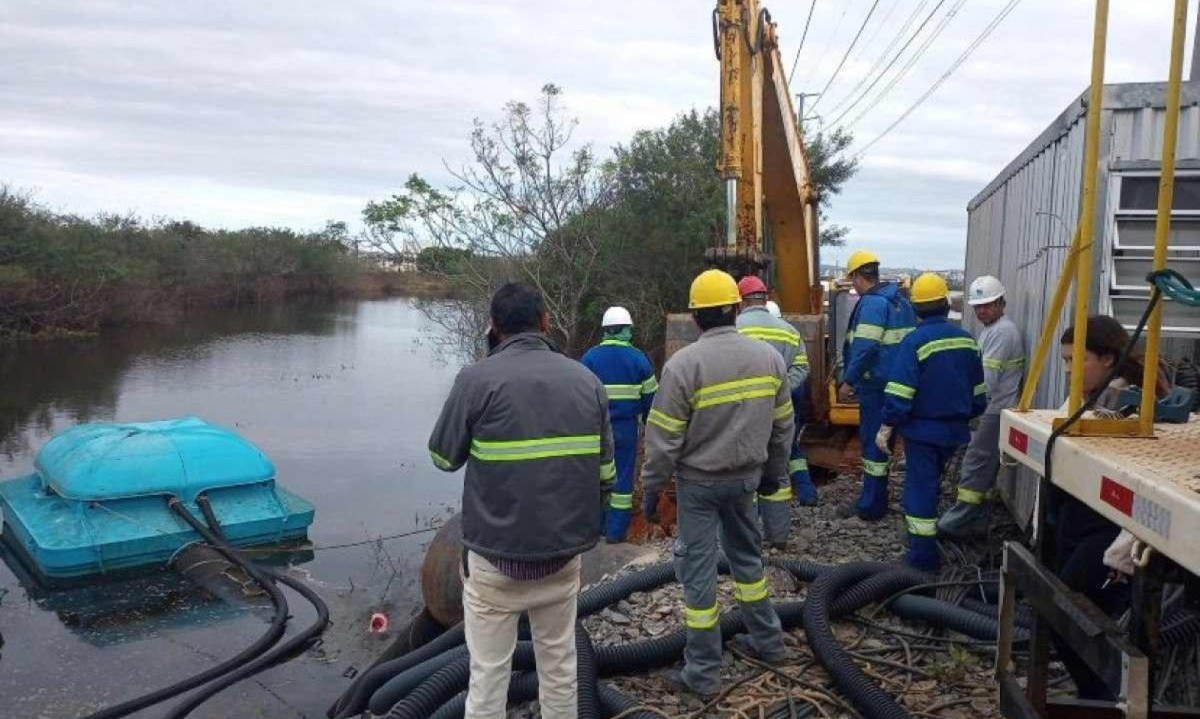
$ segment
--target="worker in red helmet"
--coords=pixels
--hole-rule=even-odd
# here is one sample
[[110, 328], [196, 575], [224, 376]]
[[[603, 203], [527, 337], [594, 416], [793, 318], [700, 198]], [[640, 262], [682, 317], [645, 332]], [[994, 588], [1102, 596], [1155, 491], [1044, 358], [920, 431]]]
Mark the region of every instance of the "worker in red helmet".
[[[774, 316], [767, 310], [768, 290], [763, 280], [752, 274], [743, 278], [737, 285], [742, 299], [736, 326], [740, 334], [767, 342], [781, 354], [788, 368], [788, 383], [796, 418], [797, 436], [802, 426], [800, 414], [806, 402], [809, 363], [804, 342], [798, 331], [783, 319]], [[798, 444], [793, 440], [788, 470], [790, 477], [781, 479], [781, 486], [768, 494], [761, 487], [758, 497], [766, 541], [774, 547], [781, 549], [785, 546], [790, 526], [790, 513], [786, 510], [793, 498], [805, 506], [816, 505], [817, 493], [809, 474], [806, 456]]]

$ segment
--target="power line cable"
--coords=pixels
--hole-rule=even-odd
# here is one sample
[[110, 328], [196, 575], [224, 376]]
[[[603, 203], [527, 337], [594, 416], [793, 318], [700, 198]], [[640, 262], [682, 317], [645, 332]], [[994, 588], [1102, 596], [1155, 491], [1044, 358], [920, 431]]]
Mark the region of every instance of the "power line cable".
[[882, 139], [901, 123], [940, 87], [970, 56], [990, 35], [1017, 6], [1022, 0], [1011, 0], [983, 31], [963, 52], [938, 80], [903, 113], [882, 132], [869, 142], [855, 156], [860, 157], [871, 147]]
[[791, 70], [788, 76], [788, 84], [790, 85], [794, 76], [798, 63], [809, 29], [811, 23], [817, 0], [812, 0], [805, 24], [804, 28]]
[[833, 73], [829, 80], [819, 93], [817, 98], [812, 107], [814, 111], [821, 101], [826, 95], [826, 93], [839, 74], [864, 31], [871, 18], [879, 4], [880, 0], [874, 0], [863, 22]]
[[[944, 4], [947, 0], [939, 0], [937, 4], [919, 25], [916, 30], [900, 48], [888, 63], [859, 95], [837, 115], [836, 119], [832, 120], [830, 124], [835, 125], [863, 101], [895, 65]], [[836, 112], [838, 108], [836, 106], [830, 113]], [[846, 99], [848, 100], [852, 97], [848, 95]]]
[[906, 36], [921, 12], [931, 0], [920, 0], [883, 51], [868, 70], [860, 79], [853, 89], [842, 98], [827, 114], [832, 115], [845, 106], [847, 102], [853, 99], [865, 84], [874, 77], [884, 63], [902, 39]]
[[820, 52], [817, 57], [817, 64], [826, 57], [843, 22], [847, 15], [850, 8], [854, 3], [854, 0], [844, 0], [843, 5], [843, 10], [833, 30], [827, 37], [826, 43]]
[[871, 112], [908, 74], [936, 40], [957, 15], [968, 0], [957, 0], [955, 5], [950, 8], [914, 53], [888, 82], [885, 86], [866, 107], [861, 110], [845, 127], [848, 131]]

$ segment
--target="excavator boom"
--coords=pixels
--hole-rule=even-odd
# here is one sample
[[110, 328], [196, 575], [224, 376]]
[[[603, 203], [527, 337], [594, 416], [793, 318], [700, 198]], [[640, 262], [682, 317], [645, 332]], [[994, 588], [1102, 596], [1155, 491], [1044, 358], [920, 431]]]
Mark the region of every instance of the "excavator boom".
[[774, 289], [783, 312], [810, 315], [822, 312], [822, 287], [819, 275], [817, 194], [813, 187], [803, 141], [792, 106], [786, 75], [770, 13], [755, 0], [719, 0], [713, 15], [715, 47], [720, 64], [721, 153], [718, 170], [726, 185], [727, 219], [726, 245], [709, 250], [709, 260], [739, 277], [750, 273], [764, 275]]

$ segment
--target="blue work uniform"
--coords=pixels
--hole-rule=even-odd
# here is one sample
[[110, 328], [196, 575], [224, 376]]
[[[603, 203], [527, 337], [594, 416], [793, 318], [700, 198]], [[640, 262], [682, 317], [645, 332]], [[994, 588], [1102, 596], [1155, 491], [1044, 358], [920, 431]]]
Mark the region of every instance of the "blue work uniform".
[[889, 367], [883, 410], [883, 423], [894, 427], [904, 441], [907, 460], [907, 474], [902, 497], [909, 539], [908, 563], [920, 569], [935, 570], [940, 564], [935, 536], [941, 472], [957, 447], [970, 441], [969, 421], [983, 413], [987, 405], [987, 390], [979, 347], [967, 331], [948, 322], [945, 313], [926, 317], [896, 348]]
[[645, 354], [627, 341], [609, 338], [589, 350], [581, 360], [603, 383], [607, 392], [614, 443], [614, 456], [616, 467], [616, 481], [610, 496], [605, 523], [606, 538], [613, 542], [624, 541], [632, 516], [634, 483], [639, 437], [639, 426], [651, 408], [658, 385], [652, 364]]
[[859, 437], [861, 446], [863, 470], [863, 486], [855, 508], [859, 517], [869, 520], [880, 520], [887, 512], [888, 457], [875, 446], [875, 438], [882, 422], [886, 368], [893, 352], [916, 325], [916, 315], [908, 299], [901, 294], [896, 284], [888, 282], [877, 285], [862, 296], [851, 312], [843, 353], [844, 366], [842, 380], [853, 388], [859, 403]]

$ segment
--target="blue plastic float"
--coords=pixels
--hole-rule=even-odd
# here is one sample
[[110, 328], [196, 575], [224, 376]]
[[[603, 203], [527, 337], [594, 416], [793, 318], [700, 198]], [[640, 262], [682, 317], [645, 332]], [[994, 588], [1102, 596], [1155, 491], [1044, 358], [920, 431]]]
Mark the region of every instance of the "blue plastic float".
[[196, 517], [203, 516], [195, 499], [206, 496], [228, 542], [236, 546], [280, 544], [304, 539], [316, 513], [312, 504], [276, 485], [274, 465], [259, 449], [234, 433], [195, 417], [140, 423], [81, 424], [54, 437], [38, 453], [33, 474], [0, 483], [0, 508], [4, 521], [3, 538], [44, 579], [71, 579], [165, 566], [177, 551], [201, 538], [167, 507], [169, 498], [177, 496]]

